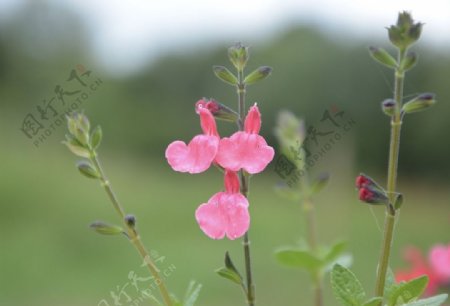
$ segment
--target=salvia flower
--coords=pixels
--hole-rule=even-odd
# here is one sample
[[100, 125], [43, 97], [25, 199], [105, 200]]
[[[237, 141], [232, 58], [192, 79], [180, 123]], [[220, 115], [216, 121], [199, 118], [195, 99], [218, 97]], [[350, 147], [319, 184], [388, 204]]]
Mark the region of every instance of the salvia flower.
[[203, 134], [195, 136], [186, 146], [185, 142], [177, 140], [171, 143], [167, 148], [165, 154], [167, 160], [171, 167], [176, 171], [183, 172], [187, 172], [192, 174], [196, 173], [200, 173], [208, 169], [213, 162], [217, 154], [219, 145], [219, 135], [217, 131], [216, 123], [214, 118], [210, 111], [200, 105], [197, 109], [200, 119], [201, 127], [203, 131]]
[[414, 247], [407, 248], [404, 253], [404, 259], [410, 263], [410, 268], [396, 271], [395, 276], [397, 282], [408, 281], [423, 275], [428, 275], [429, 281], [425, 293], [428, 296], [436, 294], [441, 287], [444, 287], [450, 284], [450, 245], [445, 246], [443, 245], [437, 245], [432, 247], [429, 253], [428, 260], [424, 258], [420, 250]]
[[224, 138], [220, 141], [218, 155], [217, 153], [216, 161], [223, 167], [232, 171], [238, 171], [242, 169], [251, 174], [262, 172], [274, 157], [274, 149], [268, 145], [264, 138], [258, 134], [261, 127], [261, 115], [255, 102], [255, 105], [251, 107], [246, 117], [244, 125], [244, 131], [235, 132], [230, 138]]
[[213, 239], [222, 239], [226, 236], [231, 240], [241, 237], [248, 231], [250, 223], [250, 218], [248, 210], [249, 202], [239, 191], [240, 186], [238, 177], [235, 171], [226, 170], [225, 175], [225, 191], [217, 193], [210, 198], [207, 203], [201, 204], [196, 211], [195, 216], [198, 223], [202, 231], [209, 237]]

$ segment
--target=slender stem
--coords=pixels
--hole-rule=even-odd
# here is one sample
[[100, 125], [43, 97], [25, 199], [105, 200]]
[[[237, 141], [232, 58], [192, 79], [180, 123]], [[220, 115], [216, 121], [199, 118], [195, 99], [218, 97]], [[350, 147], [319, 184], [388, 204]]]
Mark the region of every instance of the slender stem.
[[323, 289], [322, 278], [319, 274], [317, 277], [316, 275], [315, 286], [315, 298], [314, 305], [317, 306], [322, 306], [323, 304]]
[[[248, 231], [244, 236], [243, 240], [244, 256], [245, 260], [246, 282], [246, 290], [247, 302], [248, 306], [255, 306], [255, 286], [253, 282], [251, 262], [250, 245], [250, 241]], [[238, 101], [239, 123], [239, 129], [243, 131], [244, 125], [245, 101], [246, 86], [243, 82], [243, 71], [238, 71], [238, 79], [239, 83], [237, 86]], [[244, 170], [240, 170], [241, 188], [241, 193], [246, 197], [248, 196], [249, 184], [248, 176], [245, 175]]]
[[[388, 169], [387, 188], [387, 192], [390, 204], [386, 208], [383, 242], [377, 270], [377, 276], [375, 290], [375, 296], [384, 297], [384, 291], [386, 275], [389, 264], [390, 253], [393, 240], [395, 223], [396, 221], [396, 212], [392, 205], [395, 201], [396, 193], [397, 176], [400, 141], [400, 136], [402, 121], [402, 116], [401, 111], [403, 95], [404, 72], [399, 69], [396, 69], [395, 76], [395, 85], [394, 96], [396, 104], [395, 112], [391, 119], [391, 131], [390, 148]], [[400, 50], [398, 57], [398, 62], [400, 64], [407, 50]]]
[[111, 185], [106, 176], [103, 170], [100, 162], [96, 152], [92, 150], [91, 160], [94, 166], [100, 175], [100, 181], [113, 205], [127, 229], [127, 233], [129, 238], [131, 242], [137, 250], [145, 262], [159, 289], [162, 297], [166, 306], [172, 306], [172, 300], [163, 280], [159, 274], [159, 270], [154, 263], [151, 258], [148, 252], [142, 242], [138, 232], [135, 227], [127, 223], [125, 219], [126, 214], [113, 190]]
[[[312, 252], [317, 253], [317, 241], [316, 220], [315, 215], [314, 204], [311, 198], [306, 198], [303, 202], [303, 209], [306, 215], [307, 230], [308, 244]], [[320, 270], [312, 276], [314, 285], [314, 294], [315, 298], [314, 303], [315, 306], [323, 306], [323, 291], [322, 274]], [[309, 186], [308, 180], [305, 173], [303, 182], [305, 185], [306, 190]]]

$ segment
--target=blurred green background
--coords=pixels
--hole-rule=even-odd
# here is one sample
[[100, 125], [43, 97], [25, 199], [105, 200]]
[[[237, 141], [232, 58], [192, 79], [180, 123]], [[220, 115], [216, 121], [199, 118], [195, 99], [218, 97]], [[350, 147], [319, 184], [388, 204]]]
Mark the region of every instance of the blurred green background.
[[[73, 12], [48, 2], [29, 2], [11, 18], [2, 21], [0, 31], [0, 136], [2, 140], [0, 186], [0, 305], [96, 305], [103, 299], [114, 305], [110, 292], [125, 285], [130, 271], [146, 277], [138, 256], [125, 239], [99, 236], [89, 230], [88, 224], [94, 220], [118, 221], [102, 189], [95, 182], [82, 178], [74, 166], [76, 160], [60, 142], [65, 135], [65, 126], [58, 126], [36, 144], [21, 131], [24, 118], [30, 113], [40, 120], [37, 106], [43, 107], [55, 94], [55, 86], [60, 85], [69, 93], [80, 89], [89, 94], [82, 106], [94, 124], [102, 124], [104, 139], [100, 152], [106, 171], [128, 212], [136, 214], [144, 242], [166, 258], [163, 265], [174, 265], [176, 269], [167, 280], [171, 290], [181, 296], [191, 278], [204, 284], [198, 305], [243, 305], [243, 298], [238, 289], [216, 276], [213, 271], [221, 265], [226, 249], [241, 268], [242, 253], [240, 241], [212, 241], [201, 233], [193, 216], [196, 207], [222, 188], [222, 177], [213, 169], [204, 174], [194, 176], [173, 172], [164, 159], [164, 149], [174, 139], [188, 140], [200, 130], [193, 105], [201, 97], [212, 97], [232, 107], [237, 103], [234, 90], [213, 76], [211, 65], [228, 65], [225, 49], [236, 41], [224, 41], [166, 52], [133, 74], [108, 74], [85, 49], [89, 27]], [[274, 67], [272, 77], [248, 89], [248, 102], [257, 101], [263, 115], [263, 134], [271, 145], [277, 146], [272, 132], [278, 110], [289, 109], [313, 125], [318, 123], [324, 111], [335, 105], [356, 121], [356, 126], [312, 168], [313, 175], [328, 170], [332, 175], [331, 183], [317, 199], [319, 237], [325, 243], [347, 238], [354, 260], [354, 270], [370, 293], [374, 285], [374, 275], [380, 242], [383, 211], [378, 207], [371, 209], [359, 202], [354, 187], [354, 177], [362, 170], [382, 182], [385, 178], [389, 133], [389, 120], [380, 110], [380, 101], [392, 95], [392, 72], [371, 61], [366, 48], [372, 44], [389, 47], [386, 42], [345, 36], [329, 36], [313, 26], [292, 26], [271, 37], [243, 42], [252, 46], [249, 69], [264, 65]], [[414, 49], [420, 54], [419, 65], [406, 77], [406, 95], [435, 91], [439, 102], [432, 110], [407, 117], [404, 125], [399, 168], [399, 189], [406, 197], [398, 226], [392, 258], [394, 268], [405, 266], [400, 253], [405, 246], [415, 245], [426, 251], [432, 244], [449, 242], [450, 125], [449, 50], [419, 43]], [[299, 206], [278, 198], [272, 188], [280, 179], [271, 164], [265, 173], [252, 179], [250, 199], [252, 219], [251, 238], [259, 305], [311, 305], [311, 289], [306, 272], [284, 269], [274, 261], [273, 250], [280, 245], [295, 244], [304, 234], [304, 220]], [[85, 67], [92, 74], [80, 77], [88, 84], [101, 78], [95, 90], [85, 88], [75, 80], [67, 81], [73, 68], [80, 75]], [[56, 99], [51, 103], [59, 113], [74, 99], [80, 93], [66, 96], [66, 106]], [[218, 124], [222, 135], [231, 133], [232, 127]], [[326, 305], [335, 305], [327, 285]]]

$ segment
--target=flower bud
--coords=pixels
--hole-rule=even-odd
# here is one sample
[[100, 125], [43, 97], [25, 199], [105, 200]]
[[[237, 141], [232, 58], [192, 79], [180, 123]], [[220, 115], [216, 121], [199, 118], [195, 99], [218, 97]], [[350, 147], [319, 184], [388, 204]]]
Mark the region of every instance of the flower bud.
[[66, 141], [61, 142], [66, 145], [71, 152], [78, 156], [86, 158], [89, 158], [91, 154], [88, 148], [87, 148], [77, 140], [74, 136], [70, 135], [66, 135]]
[[91, 146], [94, 150], [97, 149], [101, 142], [103, 134], [102, 135], [102, 130], [100, 126], [97, 126], [93, 131], [90, 138], [91, 138]]
[[215, 75], [221, 80], [231, 85], [236, 85], [238, 84], [238, 80], [236, 76], [231, 73], [226, 67], [220, 66], [214, 66], [213, 69]]
[[355, 184], [358, 189], [366, 187], [378, 189], [382, 190], [382, 189], [378, 183], [370, 177], [362, 173], [360, 173], [360, 174], [356, 179]]
[[96, 221], [91, 224], [90, 223], [90, 228], [97, 232], [98, 233], [105, 235], [116, 235], [124, 233], [123, 229], [121, 227], [114, 225], [110, 225], [105, 223], [101, 221]]
[[371, 46], [369, 49], [370, 54], [375, 60], [384, 65], [390, 68], [394, 68], [394, 70], [397, 66], [397, 61], [385, 50], [381, 48]]
[[88, 162], [86, 161], [81, 161], [77, 163], [77, 167], [81, 173], [85, 176], [89, 178], [97, 179], [101, 177], [100, 173]]
[[364, 202], [367, 203], [375, 205], [382, 204], [388, 204], [389, 201], [385, 193], [370, 187], [364, 187], [359, 190], [359, 199]]
[[262, 66], [258, 68], [245, 77], [244, 82], [247, 85], [253, 84], [262, 80], [268, 77], [272, 71], [272, 68], [267, 66]]
[[129, 227], [134, 228], [136, 224], [136, 219], [134, 215], [128, 214], [130, 215], [126, 215], [124, 219], [126, 223]]
[[417, 54], [414, 52], [408, 52], [406, 56], [403, 59], [400, 64], [400, 67], [399, 67], [401, 71], [407, 71], [414, 67], [417, 62], [417, 58], [418, 58]]
[[401, 12], [398, 17], [397, 24], [389, 27], [388, 30], [389, 38], [393, 44], [399, 48], [404, 50], [406, 49], [420, 38], [420, 36], [423, 24], [421, 23], [415, 23], [410, 13], [406, 12]]
[[87, 145], [89, 142], [89, 138], [90, 124], [88, 118], [82, 113], [75, 112], [66, 117], [67, 119], [68, 129], [71, 135], [72, 135], [83, 145]]
[[246, 65], [249, 58], [249, 48], [244, 46], [239, 42], [233, 46], [228, 49], [228, 52], [229, 58], [232, 63], [238, 71], [243, 71]]
[[397, 193], [395, 196], [394, 205], [393, 205], [395, 210], [396, 210], [400, 209], [403, 203], [403, 195], [401, 193]]
[[393, 116], [395, 112], [395, 110], [396, 102], [392, 99], [386, 99], [381, 103], [382, 105], [382, 109], [385, 114], [389, 116]]
[[216, 101], [212, 99], [208, 101], [205, 97], [204, 99], [199, 100], [195, 105], [196, 112], [198, 113], [198, 108], [201, 107], [208, 109], [212, 114], [215, 118], [222, 120], [231, 122], [236, 123], [239, 119], [239, 114], [234, 111], [228, 107], [223, 104]]
[[434, 94], [430, 93], [425, 93], [420, 95], [414, 99], [404, 104], [402, 108], [402, 112], [407, 113], [412, 113], [422, 111], [430, 107], [434, 104], [436, 103], [435, 96]]

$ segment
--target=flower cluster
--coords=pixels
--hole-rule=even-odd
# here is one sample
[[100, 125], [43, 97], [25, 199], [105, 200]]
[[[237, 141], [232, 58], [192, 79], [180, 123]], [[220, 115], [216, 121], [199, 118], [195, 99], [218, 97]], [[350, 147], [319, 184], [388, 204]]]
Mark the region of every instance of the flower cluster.
[[426, 295], [433, 295], [442, 287], [450, 285], [450, 244], [448, 245], [437, 245], [431, 248], [428, 257], [428, 261], [424, 259], [422, 253], [416, 247], [411, 247], [405, 250], [404, 255], [405, 260], [411, 264], [411, 268], [408, 270], [398, 270], [395, 275], [397, 282], [410, 280], [423, 275], [427, 275], [429, 278], [429, 282], [426, 291]]
[[204, 172], [213, 164], [223, 169], [225, 174], [225, 191], [217, 193], [210, 198], [207, 203], [200, 205], [195, 214], [197, 222], [204, 233], [212, 239], [222, 239], [225, 235], [232, 240], [242, 236], [247, 232], [250, 222], [250, 218], [248, 210], [249, 203], [245, 196], [240, 193], [240, 185], [237, 171], [243, 170], [251, 175], [263, 171], [274, 157], [274, 151], [259, 133], [261, 125], [261, 115], [256, 104], [251, 107], [245, 119], [243, 131], [239, 131], [228, 137], [220, 138], [214, 116], [225, 109], [221, 105], [214, 101], [199, 100], [195, 105], [196, 111], [200, 118], [200, 124], [204, 134], [197, 135], [187, 144], [182, 141], [173, 141], [167, 148], [165, 154], [167, 160], [172, 169], [179, 172], [187, 172], [192, 174]]

